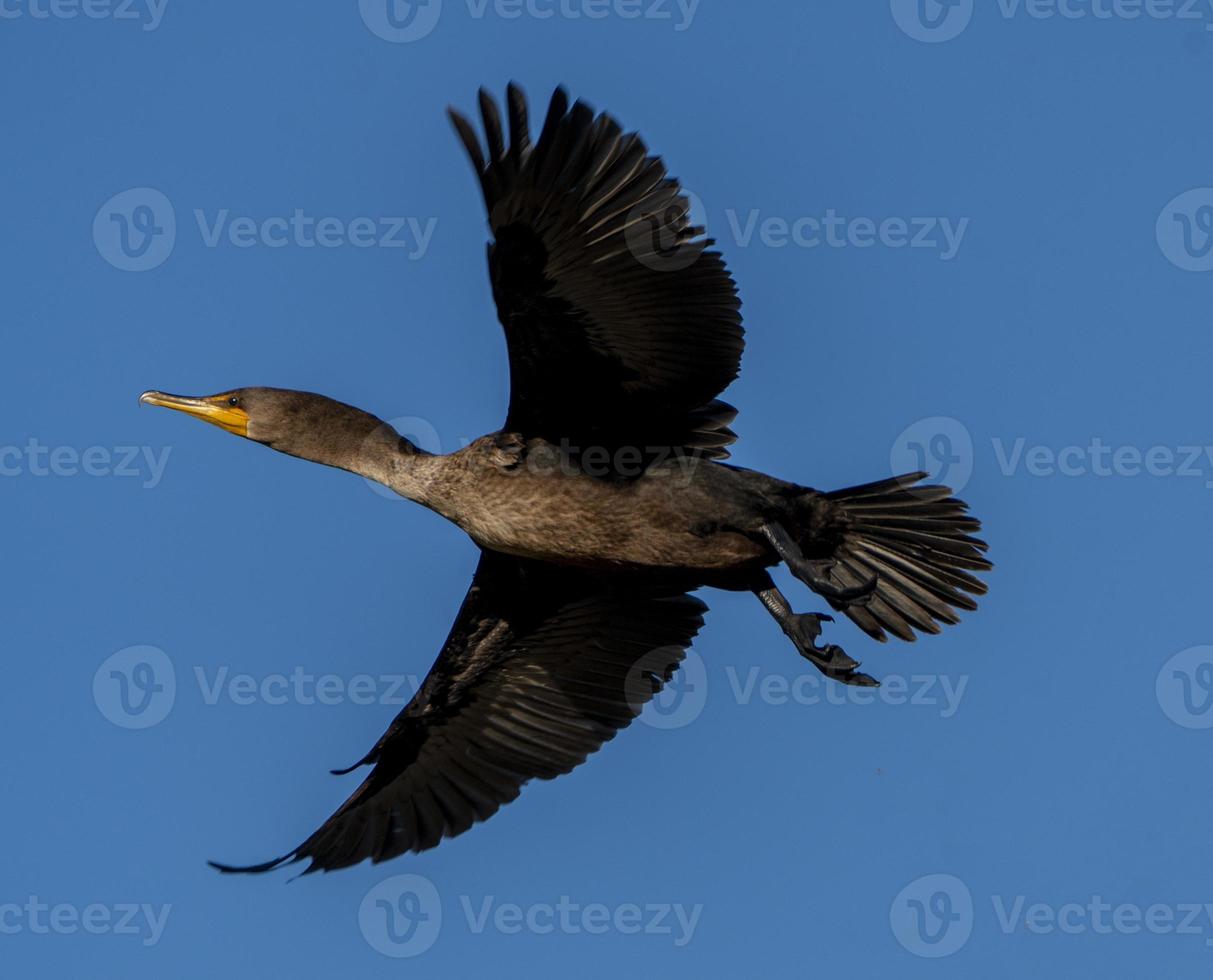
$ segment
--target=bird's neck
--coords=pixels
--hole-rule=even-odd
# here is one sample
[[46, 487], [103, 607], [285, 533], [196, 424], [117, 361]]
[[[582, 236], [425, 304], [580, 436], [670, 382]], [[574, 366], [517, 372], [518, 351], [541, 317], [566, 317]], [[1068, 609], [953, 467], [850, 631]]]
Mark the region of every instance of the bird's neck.
[[385, 486], [404, 497], [427, 505], [431, 505], [433, 484], [444, 457], [426, 453], [398, 434], [388, 423], [350, 406], [338, 405], [327, 413], [322, 426], [304, 428], [302, 432], [294, 432], [289, 440], [267, 442], [271, 447], [288, 454], [355, 473]]
[[429, 506], [432, 502], [432, 490], [436, 474], [445, 456], [436, 456], [421, 450], [406, 439], [400, 436], [385, 422], [366, 439], [358, 453], [351, 455], [342, 467], [383, 485], [403, 497]]

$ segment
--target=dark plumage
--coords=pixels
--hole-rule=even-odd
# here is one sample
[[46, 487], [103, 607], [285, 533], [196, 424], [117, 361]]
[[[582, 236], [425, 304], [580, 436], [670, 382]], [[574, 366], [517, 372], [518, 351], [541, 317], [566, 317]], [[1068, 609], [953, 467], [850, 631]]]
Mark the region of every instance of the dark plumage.
[[462, 115], [450, 114], [480, 180], [493, 240], [487, 250], [494, 297], [508, 343], [512, 395], [504, 427], [449, 456], [422, 453], [374, 416], [316, 394], [250, 387], [200, 399], [146, 392], [142, 400], [187, 412], [285, 453], [363, 474], [436, 511], [462, 527], [482, 550], [480, 565], [448, 638], [422, 688], [358, 765], [374, 767], [353, 795], [305, 842], [274, 862], [222, 871], [261, 871], [306, 858], [310, 872], [427, 849], [492, 815], [529, 780], [567, 773], [629, 722], [670, 677], [702, 624], [706, 605], [687, 594], [703, 586], [754, 591], [805, 659], [844, 684], [875, 684], [839, 646], [817, 644], [826, 615], [794, 613], [766, 570], [779, 562], [872, 637], [910, 639], [956, 622], [986, 588], [972, 573], [990, 568], [974, 520], [947, 488], [921, 485], [921, 472], [828, 494], [726, 463], [736, 411], [716, 397], [737, 375], [743, 346], [739, 298], [722, 258], [689, 220], [686, 196], [636, 136], [557, 89], [536, 143], [530, 141], [524, 95], [511, 84], [507, 97], [508, 141], [494, 100], [481, 92], [485, 147]]
[[687, 198], [636, 134], [625, 134], [617, 122], [579, 101], [570, 108], [563, 89], [555, 92], [537, 145], [530, 147], [524, 95], [511, 85], [507, 97], [511, 143], [506, 147], [496, 104], [483, 90], [479, 99], [488, 147], [487, 159], [468, 120], [452, 109], [449, 114], [479, 175], [493, 238], [487, 252], [497, 312], [506, 334], [511, 370], [511, 399], [504, 430], [575, 446], [684, 446], [718, 458], [734, 436], [726, 429], [736, 410], [712, 399], [738, 375], [743, 345], [739, 300], [733, 280], [700, 228], [689, 225]]

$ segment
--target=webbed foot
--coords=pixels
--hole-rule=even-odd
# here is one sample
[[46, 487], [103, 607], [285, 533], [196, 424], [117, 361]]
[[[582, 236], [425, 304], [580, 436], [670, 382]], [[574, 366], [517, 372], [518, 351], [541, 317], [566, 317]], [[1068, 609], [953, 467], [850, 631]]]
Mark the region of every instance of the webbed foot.
[[850, 656], [839, 646], [834, 644], [818, 645], [817, 641], [822, 632], [822, 622], [833, 622], [833, 616], [820, 613], [791, 614], [786, 621], [785, 630], [803, 657], [811, 662], [826, 676], [848, 685], [872, 687], [879, 686], [879, 682], [869, 675], [858, 672], [859, 662]]

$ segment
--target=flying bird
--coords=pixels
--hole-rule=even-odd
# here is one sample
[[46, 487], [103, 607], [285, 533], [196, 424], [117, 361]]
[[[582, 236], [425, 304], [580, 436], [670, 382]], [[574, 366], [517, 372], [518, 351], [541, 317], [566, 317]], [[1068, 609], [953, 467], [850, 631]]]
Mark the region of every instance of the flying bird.
[[479, 99], [485, 142], [461, 113], [448, 112], [479, 179], [491, 233], [488, 261], [492, 292], [508, 346], [511, 392], [504, 426], [448, 456], [421, 451], [372, 414], [317, 394], [264, 387], [240, 388], [201, 398], [146, 391], [139, 401], [184, 412], [281, 452], [363, 475], [437, 512], [463, 529], [481, 551], [478, 568], [450, 633], [421, 688], [356, 767], [372, 766], [363, 783], [308, 839], [280, 858], [247, 867], [211, 863], [224, 872], [258, 872], [307, 859], [306, 874], [428, 849], [490, 817], [530, 780], [566, 774], [627, 725], [672, 676], [700, 628], [707, 606], [691, 593], [704, 587], [753, 592], [804, 659], [840, 684], [876, 685], [839, 645], [819, 643], [828, 614], [795, 612], [768, 572], [779, 564], [876, 641], [938, 632], [987, 589], [974, 573], [991, 568], [965, 504], [919, 472], [828, 493], [726, 463], [736, 410], [717, 397], [738, 374], [743, 347], [740, 301], [723, 259], [690, 216], [687, 196], [636, 134], [557, 88], [536, 141], [531, 141], [524, 94], [509, 85], [504, 126], [497, 103], [482, 89]]

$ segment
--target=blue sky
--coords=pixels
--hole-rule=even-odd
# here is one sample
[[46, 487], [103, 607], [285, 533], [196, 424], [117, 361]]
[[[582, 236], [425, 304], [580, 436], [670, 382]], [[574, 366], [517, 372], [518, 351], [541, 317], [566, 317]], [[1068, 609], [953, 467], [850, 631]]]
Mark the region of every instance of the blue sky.
[[[0, 861], [0, 956], [12, 975], [175, 976], [615, 975], [628, 968], [676, 976], [1197, 976], [1213, 959], [1213, 847], [1208, 830], [1213, 634], [1207, 615], [1213, 469], [1208, 312], [1213, 292], [1213, 131], [1207, 125], [1213, 17], [1210, 6], [1104, 0], [743, 5], [615, 0], [447, 0], [441, 5], [135, 2], [4, 0], [0, 5], [3, 317], [7, 368], [0, 450], [4, 522], [4, 853]], [[264, 860], [301, 841], [356, 784], [326, 774], [366, 751], [435, 654], [466, 589], [477, 554], [457, 529], [344, 473], [314, 467], [135, 402], [146, 387], [202, 394], [251, 383], [321, 391], [389, 419], [430, 447], [449, 451], [500, 424], [507, 396], [504, 345], [490, 305], [480, 196], [442, 112], [514, 77], [541, 103], [558, 81], [641, 132], [694, 194], [740, 283], [750, 347], [729, 399], [741, 408], [736, 462], [824, 489], [880, 478], [924, 459], [984, 519], [996, 566], [983, 608], [937, 638], [877, 647], [844, 622], [829, 632], [887, 684], [870, 702], [822, 685], [749, 595], [704, 594], [713, 609], [680, 689], [568, 778], [534, 785], [490, 822], [428, 854], [305, 880], [220, 878], [203, 862]]]

